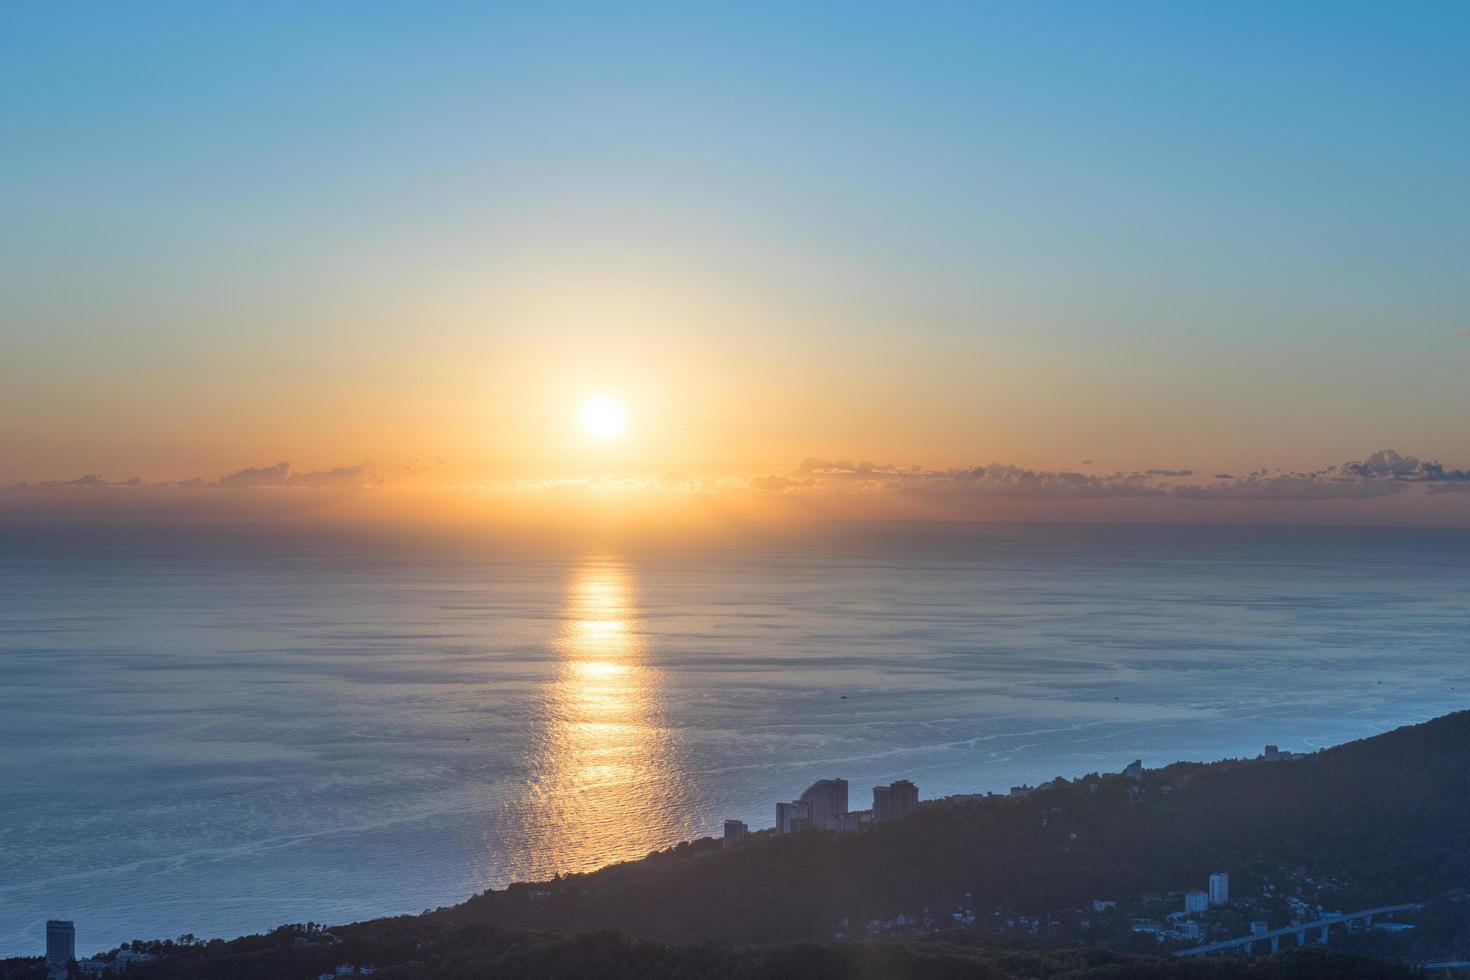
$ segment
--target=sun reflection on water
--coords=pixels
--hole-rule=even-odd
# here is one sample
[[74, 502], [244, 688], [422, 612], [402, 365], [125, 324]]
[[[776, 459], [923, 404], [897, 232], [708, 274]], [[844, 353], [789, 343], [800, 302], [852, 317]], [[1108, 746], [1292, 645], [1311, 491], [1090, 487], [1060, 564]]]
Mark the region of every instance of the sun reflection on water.
[[554, 677], [545, 685], [542, 717], [532, 738], [526, 792], [508, 815], [515, 826], [499, 828], [516, 838], [507, 869], [512, 880], [534, 880], [638, 857], [693, 835], [684, 779], [677, 764], [672, 739], [660, 712], [661, 673], [651, 666], [637, 620], [635, 580], [629, 569], [617, 560], [599, 559], [578, 564], [569, 577], [562, 626], [551, 645], [557, 661]]

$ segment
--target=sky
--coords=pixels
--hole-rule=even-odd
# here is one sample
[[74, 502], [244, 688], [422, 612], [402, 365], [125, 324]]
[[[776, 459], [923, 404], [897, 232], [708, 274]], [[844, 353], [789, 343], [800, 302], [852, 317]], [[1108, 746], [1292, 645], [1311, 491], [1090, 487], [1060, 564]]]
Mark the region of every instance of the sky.
[[[1470, 7], [1456, 3], [472, 4], [6, 3], [0, 19], [0, 514], [369, 517], [654, 513], [974, 519], [1146, 519], [1470, 523], [1470, 277], [1470, 127]], [[618, 401], [628, 422], [615, 439], [592, 438], [577, 423], [581, 404], [598, 395]]]

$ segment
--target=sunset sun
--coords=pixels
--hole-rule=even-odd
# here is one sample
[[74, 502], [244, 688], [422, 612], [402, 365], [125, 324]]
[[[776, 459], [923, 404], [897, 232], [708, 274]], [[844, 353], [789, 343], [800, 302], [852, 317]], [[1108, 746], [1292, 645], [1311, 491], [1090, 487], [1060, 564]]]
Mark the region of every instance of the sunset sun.
[[598, 440], [607, 441], [617, 438], [624, 430], [626, 423], [626, 414], [620, 403], [614, 399], [604, 396], [597, 396], [584, 401], [579, 411], [579, 422], [585, 433]]

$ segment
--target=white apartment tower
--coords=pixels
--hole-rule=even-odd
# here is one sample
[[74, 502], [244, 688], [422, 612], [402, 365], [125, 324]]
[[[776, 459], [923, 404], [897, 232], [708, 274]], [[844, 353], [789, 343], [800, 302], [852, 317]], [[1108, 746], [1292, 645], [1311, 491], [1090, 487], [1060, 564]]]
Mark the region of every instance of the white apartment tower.
[[834, 778], [819, 780], [808, 788], [800, 797], [800, 801], [808, 804], [810, 808], [810, 826], [822, 829], [838, 829], [840, 822], [839, 818], [848, 812], [848, 783], [845, 779]]

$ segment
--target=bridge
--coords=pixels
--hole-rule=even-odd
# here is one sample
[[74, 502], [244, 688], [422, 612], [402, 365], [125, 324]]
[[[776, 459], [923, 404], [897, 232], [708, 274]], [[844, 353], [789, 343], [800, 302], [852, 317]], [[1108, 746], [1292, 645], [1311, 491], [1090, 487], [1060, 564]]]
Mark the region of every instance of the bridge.
[[1280, 937], [1294, 934], [1297, 947], [1306, 945], [1309, 932], [1318, 932], [1320, 943], [1327, 943], [1330, 926], [1361, 922], [1370, 928], [1375, 917], [1392, 918], [1395, 913], [1420, 910], [1425, 907], [1421, 902], [1372, 908], [1342, 915], [1323, 918], [1315, 921], [1225, 940], [1177, 951], [1177, 956], [1197, 956], [1237, 949], [1249, 953], [1256, 943], [1269, 942], [1271, 953], [1278, 951]]

